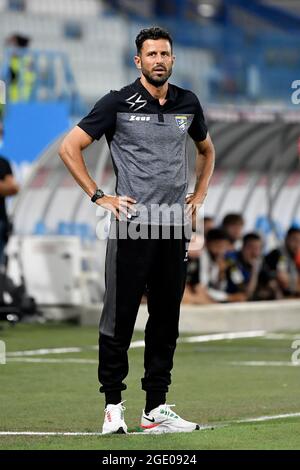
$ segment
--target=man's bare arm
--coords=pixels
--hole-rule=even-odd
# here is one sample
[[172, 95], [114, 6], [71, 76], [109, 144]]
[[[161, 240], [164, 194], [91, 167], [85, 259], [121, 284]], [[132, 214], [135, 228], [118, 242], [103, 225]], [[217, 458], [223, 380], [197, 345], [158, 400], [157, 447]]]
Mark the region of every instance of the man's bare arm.
[[0, 182], [0, 196], [4, 197], [9, 196], [16, 195], [19, 191], [19, 186], [16, 180], [13, 175], [9, 174], [11, 175], [6, 175], [4, 179]]
[[[97, 188], [97, 184], [96, 183], [89, 174], [83, 156], [82, 151], [90, 145], [94, 140], [84, 131], [80, 127], [76, 126], [69, 132], [63, 141], [59, 149], [59, 154], [64, 163], [76, 181], [88, 195], [90, 197], [94, 194]], [[129, 207], [136, 202], [132, 198], [125, 196], [121, 197], [106, 195], [96, 201], [97, 204], [112, 211], [119, 220], [119, 212], [123, 212], [127, 216]]]
[[196, 182], [194, 191], [193, 195], [189, 196], [186, 202], [192, 206], [192, 211], [195, 210], [197, 205], [201, 205], [203, 203], [206, 196], [210, 180], [213, 172], [215, 161], [215, 152], [213, 144], [209, 134], [207, 134], [207, 138], [203, 141], [195, 142], [196, 150], [197, 148], [196, 159]]
[[76, 126], [69, 132], [63, 141], [59, 149], [59, 154], [64, 163], [76, 181], [90, 197], [94, 194], [97, 188], [97, 184], [90, 176], [86, 167], [82, 153], [82, 151], [92, 143], [93, 139], [84, 131], [80, 127]]

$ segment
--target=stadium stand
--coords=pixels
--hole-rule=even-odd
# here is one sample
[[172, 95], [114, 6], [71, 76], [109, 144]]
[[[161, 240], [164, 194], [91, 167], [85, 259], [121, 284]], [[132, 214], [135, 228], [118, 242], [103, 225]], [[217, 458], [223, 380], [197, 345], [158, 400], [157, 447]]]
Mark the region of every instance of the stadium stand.
[[[224, 2], [224, 8], [228, 8], [227, 22], [220, 23], [212, 17], [210, 23], [203, 19], [195, 6], [193, 20], [180, 20], [163, 18], [159, 20], [169, 28], [175, 38], [177, 65], [173, 78], [183, 86], [191, 87], [202, 96], [203, 101], [211, 102], [247, 100], [252, 101], [289, 100], [291, 83], [295, 76], [299, 63], [299, 47], [298, 38], [292, 35], [282, 33], [280, 23], [272, 24], [271, 9], [266, 6], [269, 16], [255, 9], [249, 13], [244, 2]], [[89, 104], [105, 93], [108, 88], [118, 88], [135, 74], [131, 59], [134, 52], [132, 40], [139, 26], [133, 13], [134, 9], [128, 7], [128, 3], [102, 2], [94, 0], [78, 1], [71, 3], [67, 1], [58, 2], [36, 1], [24, 2], [25, 8], [23, 12], [5, 8], [9, 3], [2, 1], [0, 40], [2, 43], [6, 36], [14, 31], [30, 35], [32, 42], [32, 48], [64, 52], [68, 55], [80, 92]], [[145, 25], [155, 21], [152, 10], [143, 19]], [[111, 4], [117, 4], [118, 10], [107, 8]], [[251, 29], [251, 36], [247, 30], [248, 25]], [[283, 1], [279, 7], [285, 6]], [[138, 2], [142, 5], [146, 2]]]
[[[13, 31], [29, 35], [31, 39], [32, 48], [41, 51], [54, 51], [58, 53], [65, 53], [69, 61], [74, 74], [79, 91], [89, 103], [104, 94], [108, 88], [120, 88], [124, 82], [123, 68], [124, 26], [122, 20], [111, 18], [89, 18], [85, 20], [81, 18], [81, 22], [83, 34], [81, 40], [68, 38], [64, 34], [64, 29], [66, 22], [65, 18], [54, 14], [48, 18], [35, 11], [26, 13], [5, 11], [1, 15], [1, 23], [0, 42], [4, 41], [7, 36]], [[105, 53], [109, 48], [110, 54]]]

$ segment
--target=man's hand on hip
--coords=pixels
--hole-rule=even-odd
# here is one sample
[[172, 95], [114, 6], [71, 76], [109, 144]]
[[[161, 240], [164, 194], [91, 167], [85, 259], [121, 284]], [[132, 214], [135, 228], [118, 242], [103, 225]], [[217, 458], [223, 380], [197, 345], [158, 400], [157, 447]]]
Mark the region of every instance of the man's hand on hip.
[[204, 201], [207, 194], [207, 190], [199, 192], [195, 193], [194, 193], [187, 196], [185, 202], [187, 205], [187, 212], [190, 216], [197, 212], [197, 211], [202, 205]]
[[132, 198], [128, 196], [121, 196], [105, 195], [96, 201], [96, 204], [100, 206], [113, 212], [117, 219], [120, 220], [120, 214], [122, 213], [128, 218], [135, 214], [134, 205], [137, 201]]

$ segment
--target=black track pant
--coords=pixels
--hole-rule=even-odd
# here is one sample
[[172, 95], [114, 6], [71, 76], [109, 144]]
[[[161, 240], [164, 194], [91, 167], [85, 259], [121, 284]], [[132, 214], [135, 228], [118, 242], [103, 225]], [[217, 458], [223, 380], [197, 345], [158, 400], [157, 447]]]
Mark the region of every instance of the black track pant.
[[[101, 385], [100, 392], [108, 392], [125, 390], [126, 386], [123, 382], [128, 373], [129, 368], [127, 352], [131, 341], [137, 314], [143, 293], [147, 290], [149, 316], [145, 332], [145, 344], [144, 363], [145, 373], [142, 379], [142, 389], [148, 392], [154, 391], [167, 392], [171, 381], [171, 372], [173, 365], [173, 357], [179, 332], [178, 331], [180, 304], [184, 290], [186, 275], [186, 259], [187, 239], [184, 235], [183, 227], [169, 227], [170, 235], [168, 239], [162, 239], [167, 235], [160, 226], [158, 239], [121, 239], [120, 232], [116, 239], [108, 239], [105, 273], [106, 283], [106, 291], [100, 325], [99, 348], [99, 367], [98, 371], [99, 381]], [[126, 222], [116, 223], [118, 229]], [[152, 230], [149, 225], [147, 229]]]

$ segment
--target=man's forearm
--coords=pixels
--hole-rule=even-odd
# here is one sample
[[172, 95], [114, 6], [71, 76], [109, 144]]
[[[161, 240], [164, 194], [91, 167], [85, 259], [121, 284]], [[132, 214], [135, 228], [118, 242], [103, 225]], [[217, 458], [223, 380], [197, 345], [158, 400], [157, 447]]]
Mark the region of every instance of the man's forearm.
[[63, 143], [60, 148], [59, 153], [60, 156], [66, 166], [76, 181], [82, 188], [90, 197], [94, 194], [97, 187], [96, 182], [92, 179], [87, 170], [83, 157], [81, 150], [72, 148], [68, 143]]
[[213, 174], [215, 158], [215, 153], [213, 149], [209, 149], [204, 153], [197, 152], [196, 161], [196, 182], [194, 192], [196, 194], [201, 193], [207, 189], [212, 175]]

